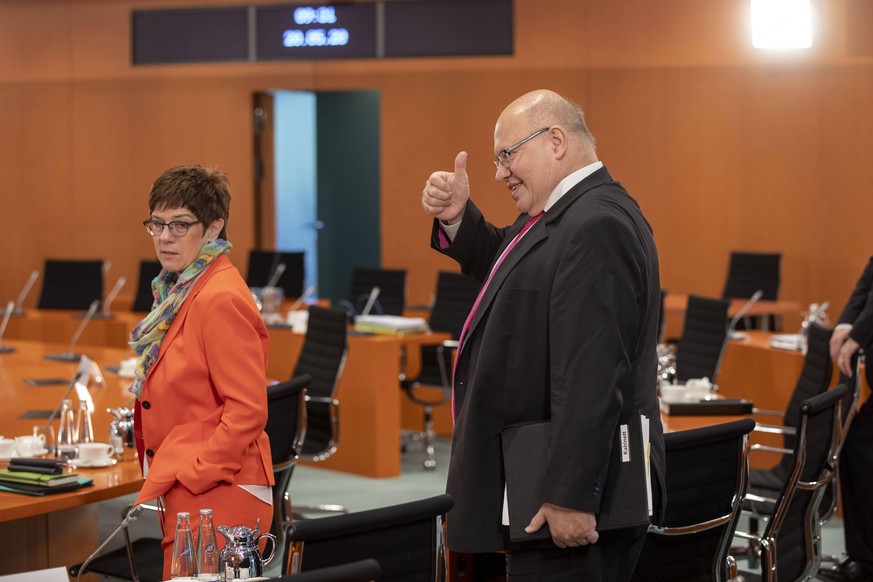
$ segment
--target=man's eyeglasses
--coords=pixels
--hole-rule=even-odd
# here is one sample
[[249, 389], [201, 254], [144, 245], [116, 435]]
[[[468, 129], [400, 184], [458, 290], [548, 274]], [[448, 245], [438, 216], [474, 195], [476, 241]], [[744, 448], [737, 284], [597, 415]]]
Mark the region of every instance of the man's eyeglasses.
[[143, 224], [150, 235], [154, 237], [161, 235], [165, 226], [169, 228], [169, 232], [176, 237], [181, 237], [186, 235], [191, 226], [203, 222], [198, 220], [190, 222], [178, 221], [173, 221], [166, 223], [155, 220], [144, 220]]
[[551, 128], [547, 127], [537, 131], [516, 143], [498, 152], [493, 161], [494, 166], [498, 168], [501, 166], [506, 167], [510, 165], [512, 155], [517, 149], [530, 140], [543, 133], [547, 132]]

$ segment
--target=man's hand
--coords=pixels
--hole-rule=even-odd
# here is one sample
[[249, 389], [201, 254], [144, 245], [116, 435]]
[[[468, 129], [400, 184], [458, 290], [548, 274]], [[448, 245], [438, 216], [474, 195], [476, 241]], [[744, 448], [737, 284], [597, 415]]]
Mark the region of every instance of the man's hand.
[[848, 338], [843, 344], [839, 351], [836, 360], [836, 362], [840, 370], [848, 377], [852, 377], [854, 372], [851, 365], [851, 361], [853, 356], [858, 350], [860, 346], [855, 340]]
[[542, 505], [525, 530], [529, 533], [533, 533], [539, 530], [544, 524], [548, 523], [553, 541], [560, 548], [576, 547], [596, 543], [599, 538], [599, 534], [596, 530], [596, 519], [594, 514], [570, 509], [546, 503]]
[[449, 224], [454, 224], [462, 218], [470, 192], [468, 177], [466, 171], [467, 153], [462, 151], [456, 156], [454, 172], [439, 171], [432, 173], [427, 181], [422, 194], [422, 205], [426, 212], [439, 219]]
[[836, 361], [840, 351], [847, 339], [852, 328], [853, 327], [847, 325], [845, 326], [837, 326], [833, 332], [829, 344], [830, 353], [832, 360]]

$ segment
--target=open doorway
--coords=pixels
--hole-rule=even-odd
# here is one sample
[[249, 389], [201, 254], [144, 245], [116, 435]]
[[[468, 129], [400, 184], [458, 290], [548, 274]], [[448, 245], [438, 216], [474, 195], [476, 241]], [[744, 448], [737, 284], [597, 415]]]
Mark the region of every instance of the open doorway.
[[316, 296], [334, 301], [347, 298], [352, 268], [358, 266], [379, 267], [381, 257], [379, 147], [379, 94], [374, 91], [317, 92], [270, 91], [254, 95], [255, 118], [255, 221], [256, 245], [263, 250], [305, 251], [305, 286], [316, 285]]

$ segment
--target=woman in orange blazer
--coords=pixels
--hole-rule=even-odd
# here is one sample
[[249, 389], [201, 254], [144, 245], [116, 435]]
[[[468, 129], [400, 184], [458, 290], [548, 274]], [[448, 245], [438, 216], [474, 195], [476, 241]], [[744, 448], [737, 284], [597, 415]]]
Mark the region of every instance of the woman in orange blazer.
[[231, 191], [225, 174], [195, 165], [169, 169], [154, 182], [149, 198], [150, 218], [144, 222], [163, 268], [152, 284], [155, 300], [151, 313], [131, 332], [131, 344], [138, 356], [136, 376], [131, 390], [137, 397], [136, 432], [145, 481], [136, 503], [145, 503], [159, 498], [167, 518], [163, 520], [164, 578], [169, 580], [177, 512], [188, 512], [196, 530], [200, 509], [211, 508], [215, 525], [243, 525], [268, 529], [272, 519], [271, 490], [273, 479], [270, 448], [266, 433], [267, 405], [265, 372], [268, 350], [268, 334], [248, 287], [226, 255], [232, 245], [225, 239]]

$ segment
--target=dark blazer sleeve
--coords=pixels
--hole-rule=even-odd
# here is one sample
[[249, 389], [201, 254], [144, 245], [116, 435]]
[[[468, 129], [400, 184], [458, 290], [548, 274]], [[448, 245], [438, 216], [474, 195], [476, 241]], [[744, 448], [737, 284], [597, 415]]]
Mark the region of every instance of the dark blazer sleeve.
[[502, 246], [509, 228], [498, 228], [487, 222], [478, 208], [472, 200], [468, 200], [463, 219], [454, 239], [448, 247], [441, 249], [439, 237], [440, 224], [438, 220], [434, 220], [431, 236], [431, 244], [432, 248], [457, 261], [463, 273], [482, 283], [487, 277], [498, 252]]
[[858, 281], [839, 319], [840, 324], [847, 323], [853, 326], [849, 336], [863, 346], [870, 346], [873, 342], [873, 257], [871, 257], [862, 275]]

